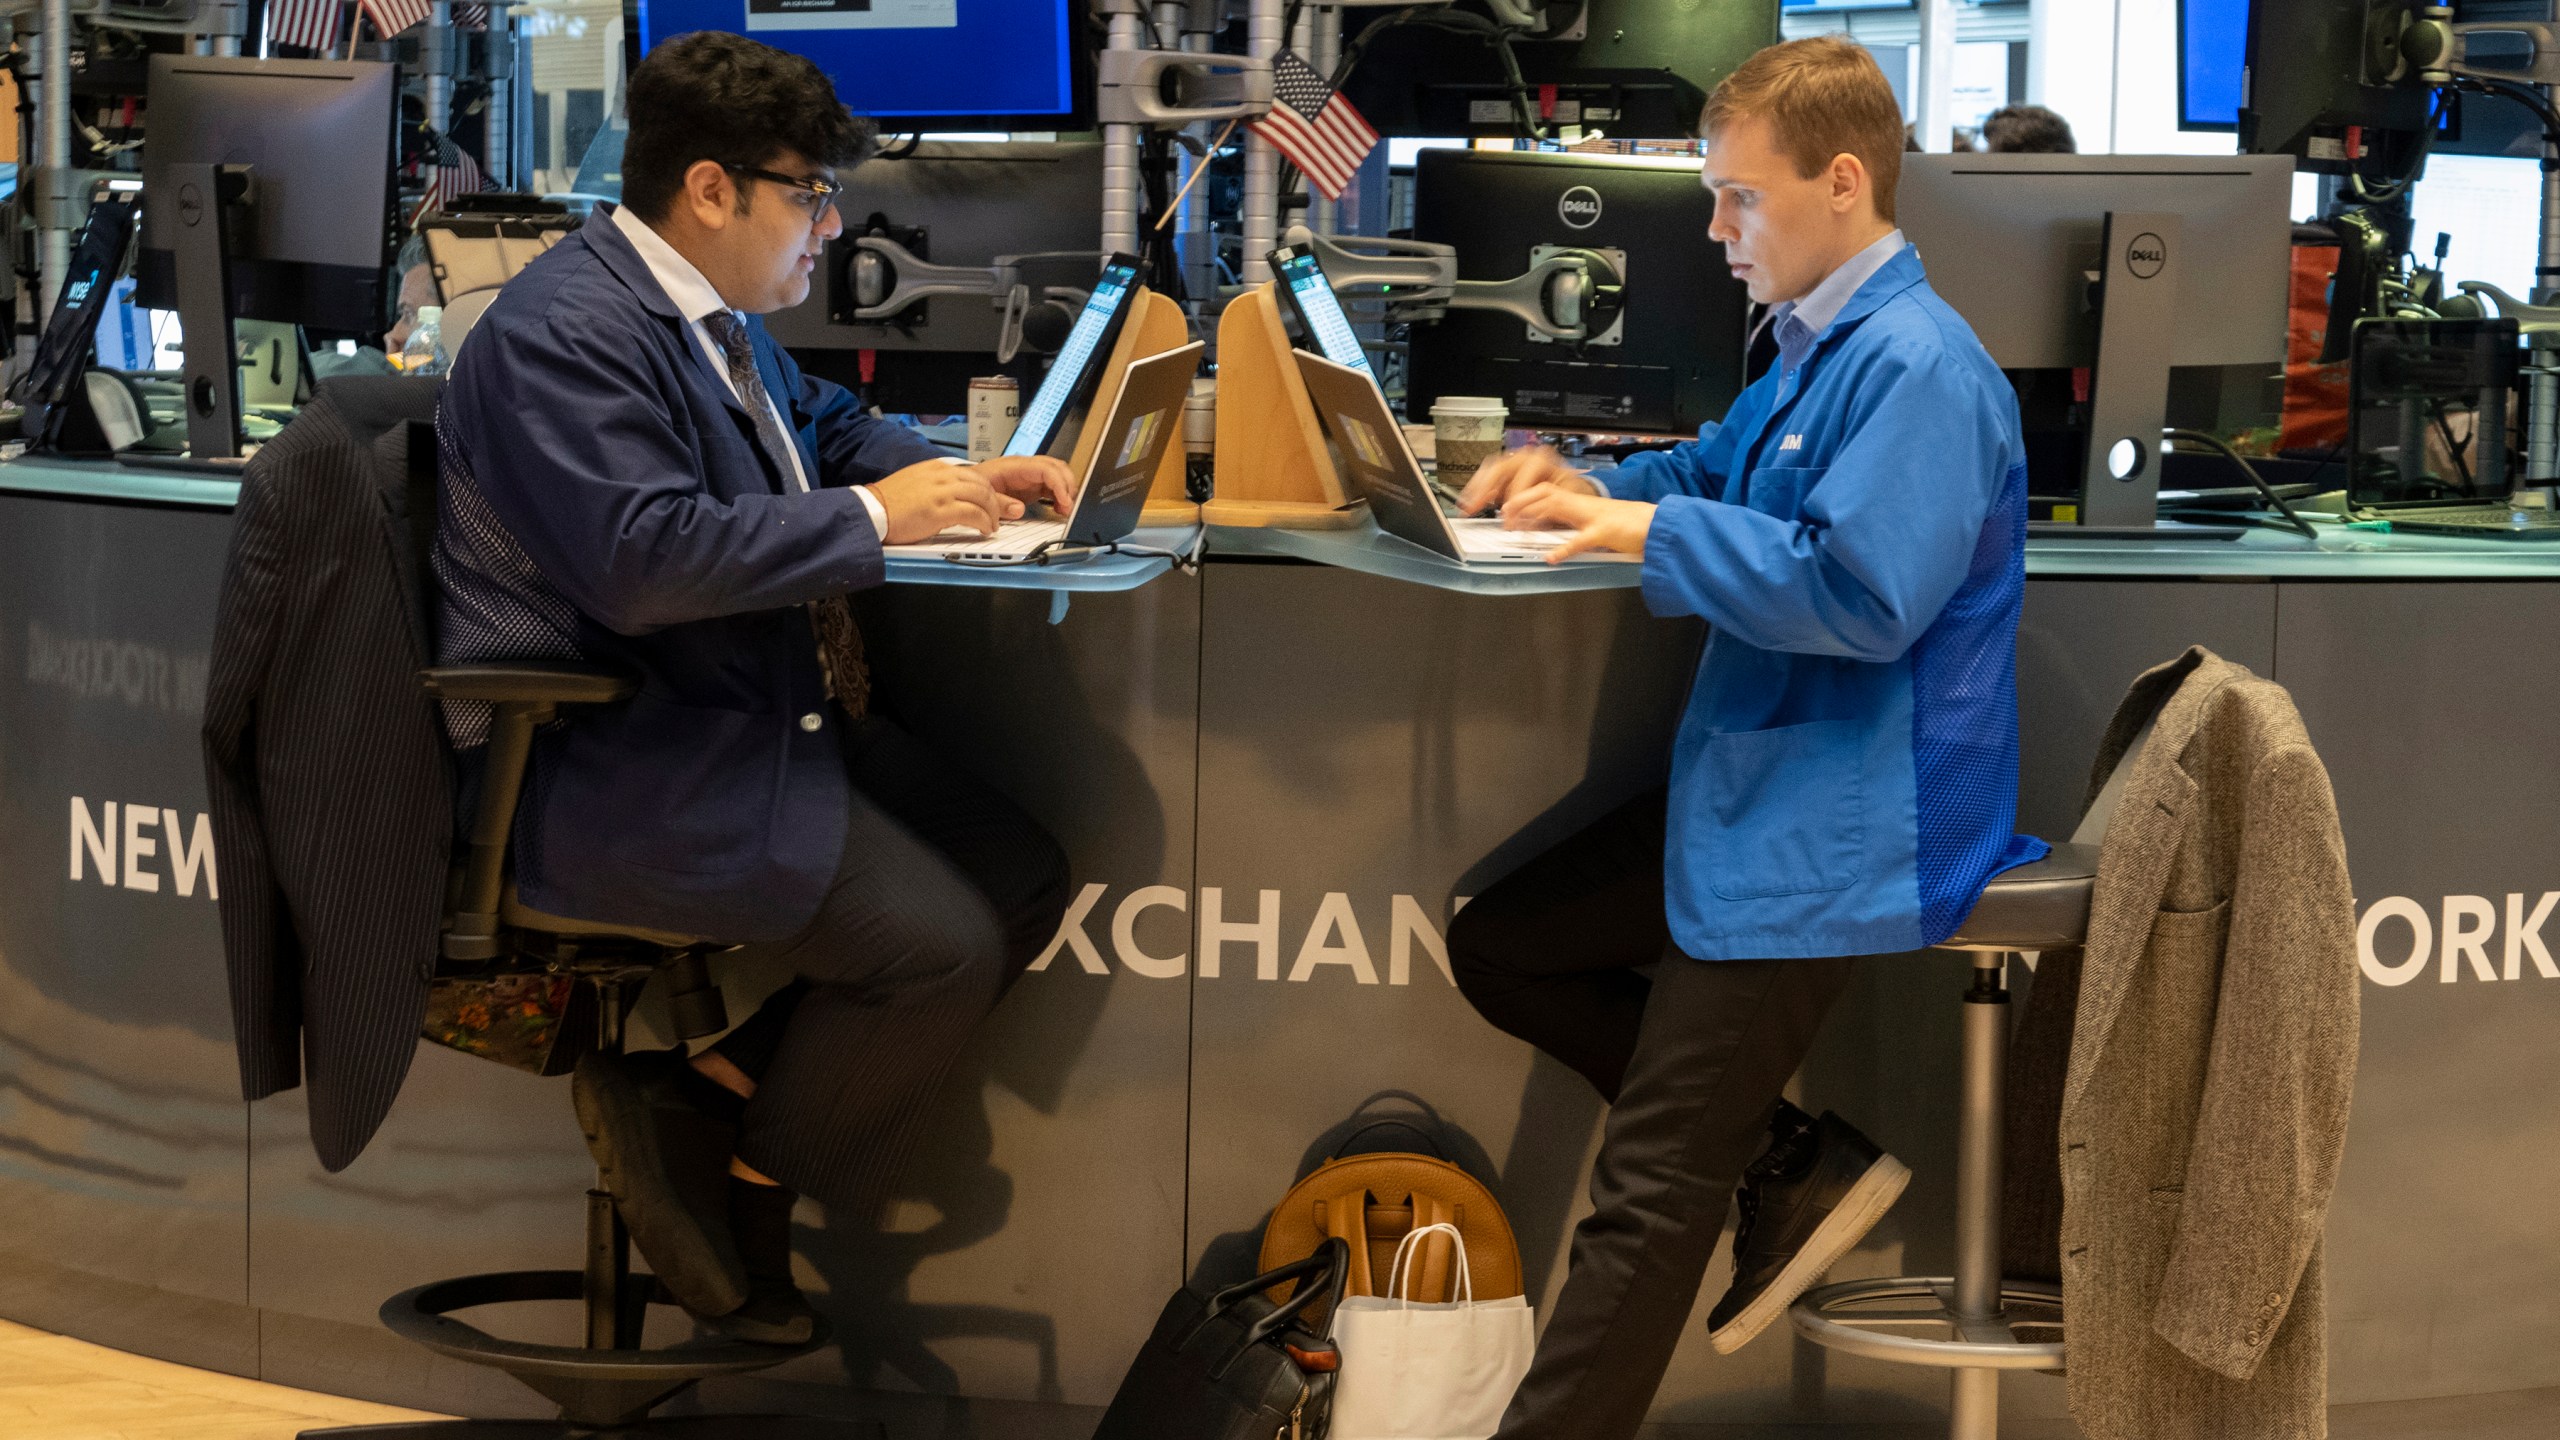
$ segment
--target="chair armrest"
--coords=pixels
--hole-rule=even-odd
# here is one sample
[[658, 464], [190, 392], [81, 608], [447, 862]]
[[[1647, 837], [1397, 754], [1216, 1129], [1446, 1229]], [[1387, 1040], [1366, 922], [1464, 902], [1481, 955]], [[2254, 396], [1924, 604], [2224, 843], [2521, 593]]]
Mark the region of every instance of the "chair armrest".
[[431, 695], [447, 700], [500, 702], [601, 703], [626, 699], [638, 689], [635, 680], [597, 667], [564, 663], [515, 662], [432, 667], [419, 672], [422, 687]]

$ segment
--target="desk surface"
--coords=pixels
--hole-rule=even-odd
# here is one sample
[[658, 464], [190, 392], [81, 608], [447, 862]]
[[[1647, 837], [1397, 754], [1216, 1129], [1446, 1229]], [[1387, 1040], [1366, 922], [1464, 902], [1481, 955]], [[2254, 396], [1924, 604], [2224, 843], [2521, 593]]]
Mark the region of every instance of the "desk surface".
[[[23, 457], [0, 464], [0, 492], [228, 511], [237, 504], [238, 480], [200, 469], [135, 465], [48, 457]], [[1172, 569], [1173, 562], [1164, 556], [1108, 554], [1068, 563], [1010, 568], [961, 565], [939, 560], [895, 558], [886, 563], [889, 583], [1101, 593], [1136, 589]], [[1170, 553], [1186, 553], [1196, 544], [1198, 526], [1140, 530], [1129, 536], [1129, 545]]]
[[[2027, 543], [2027, 573], [2035, 577], [2393, 580], [2428, 579], [2560, 580], [2560, 543], [2478, 540], [2323, 526], [2318, 546], [2289, 531], [2258, 528], [2232, 541], [2085, 541], [2039, 537]], [[1216, 527], [1208, 533], [1207, 554], [1304, 560], [1465, 593], [1500, 595], [1633, 587], [1638, 568], [1626, 565], [1460, 566], [1364, 525], [1335, 532]], [[0, 465], [0, 492], [225, 510], [236, 504], [238, 481], [200, 471], [24, 456]], [[891, 561], [889, 579], [897, 583], [1094, 592], [1134, 589], [1168, 571], [1172, 562], [1156, 557], [1104, 556], [1070, 565], [993, 570], [934, 561]], [[1153, 549], [1185, 550], [1195, 531], [1139, 530], [1131, 542]]]

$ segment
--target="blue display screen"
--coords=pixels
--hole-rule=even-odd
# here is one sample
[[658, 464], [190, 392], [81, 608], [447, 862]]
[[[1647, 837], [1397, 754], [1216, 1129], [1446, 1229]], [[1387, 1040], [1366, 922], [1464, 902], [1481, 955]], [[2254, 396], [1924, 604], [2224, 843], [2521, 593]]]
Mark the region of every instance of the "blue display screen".
[[1053, 436], [1062, 417], [1079, 392], [1090, 367], [1097, 361], [1103, 340], [1136, 283], [1135, 269], [1115, 264], [1104, 271], [1030, 404], [1024, 408], [1004, 454], [1017, 457], [1041, 454]]
[[1303, 251], [1284, 251], [1277, 257], [1280, 274], [1313, 341], [1324, 358], [1377, 379], [1337, 297], [1315, 256]]
[[1781, 10], [1830, 11], [1898, 9], [1914, 8], [1915, 0], [1781, 0]]
[[2179, 0], [2179, 124], [2183, 130], [2226, 130], [2236, 128], [2242, 102], [2249, 0]]
[[737, 33], [811, 59], [829, 76], [841, 101], [857, 114], [892, 119], [931, 120], [1064, 117], [1075, 112], [1073, 25], [1082, 8], [1065, 0], [639, 0], [643, 49], [673, 36], [706, 29]]

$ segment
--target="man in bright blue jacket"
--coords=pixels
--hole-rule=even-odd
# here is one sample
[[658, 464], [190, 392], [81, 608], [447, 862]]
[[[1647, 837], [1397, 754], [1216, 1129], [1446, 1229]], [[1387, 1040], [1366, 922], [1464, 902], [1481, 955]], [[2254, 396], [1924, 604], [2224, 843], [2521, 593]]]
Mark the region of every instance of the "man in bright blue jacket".
[[1953, 934], [1993, 873], [2041, 855], [2041, 843], [2016, 835], [2015, 633], [2023, 586], [2024, 462], [2013, 392], [1963, 320], [1934, 295], [1891, 217], [1903, 135], [1898, 103], [1867, 51], [1836, 36], [1764, 49], [1718, 88], [1704, 116], [1714, 238], [1755, 301], [1771, 306], [1780, 359], [1701, 439], [1587, 477], [1542, 449], [1485, 467], [1464, 498], [1473, 513], [1498, 504], [1510, 526], [1574, 528], [1556, 556], [1603, 548], [1641, 556], [1643, 596], [1655, 614], [1704, 617], [1712, 634], [1674, 745], [1670, 789], [1640, 799], [1502, 881], [1461, 913], [1450, 938], [1459, 985], [1487, 1018], [1579, 1070], [1612, 1104], [1570, 1275], [1500, 1437], [1631, 1437], [1658, 1387], [1739, 1183], [1734, 1286], [1708, 1317], [1711, 1344], [1728, 1354], [1761, 1330], [1872, 1227], [1900, 1193], [1909, 1172], [1835, 1115], [1811, 1117], [1779, 1097], [1859, 955], [1916, 950]]

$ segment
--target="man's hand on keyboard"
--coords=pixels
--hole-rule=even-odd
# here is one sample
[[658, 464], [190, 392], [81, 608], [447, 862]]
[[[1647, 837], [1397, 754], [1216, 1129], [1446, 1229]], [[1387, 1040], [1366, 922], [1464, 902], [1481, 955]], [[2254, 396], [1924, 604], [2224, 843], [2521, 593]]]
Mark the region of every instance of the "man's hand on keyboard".
[[1539, 485], [1550, 485], [1561, 491], [1597, 496], [1597, 488], [1583, 475], [1565, 464], [1557, 451], [1548, 446], [1538, 446], [1497, 456], [1479, 467], [1461, 494], [1459, 508], [1463, 515], [1475, 516], [1497, 506], [1508, 506], [1516, 497]]
[[1023, 501], [1001, 493], [990, 483], [989, 466], [958, 466], [937, 459], [900, 469], [871, 486], [881, 503], [887, 519], [887, 544], [906, 544], [924, 541], [955, 527], [983, 535], [992, 535], [1001, 521], [1022, 515]]
[[1506, 529], [1569, 529], [1576, 532], [1545, 555], [1551, 565], [1583, 552], [1605, 549], [1641, 558], [1657, 508], [1652, 503], [1613, 500], [1547, 483], [1518, 493], [1504, 506], [1503, 523]]
[[1065, 462], [1049, 456], [1021, 457], [1000, 456], [983, 461], [972, 467], [997, 493], [1022, 501], [1046, 501], [1063, 516], [1074, 508], [1077, 488], [1076, 477]]

